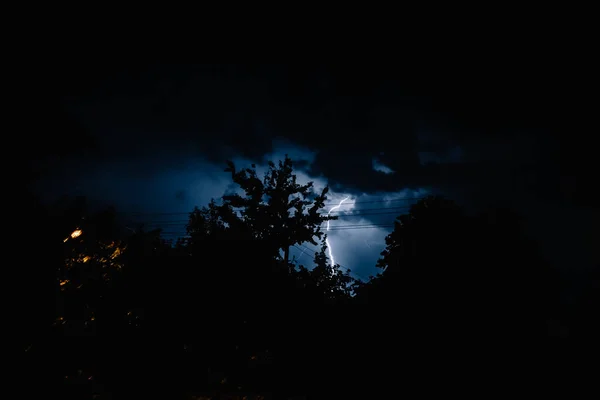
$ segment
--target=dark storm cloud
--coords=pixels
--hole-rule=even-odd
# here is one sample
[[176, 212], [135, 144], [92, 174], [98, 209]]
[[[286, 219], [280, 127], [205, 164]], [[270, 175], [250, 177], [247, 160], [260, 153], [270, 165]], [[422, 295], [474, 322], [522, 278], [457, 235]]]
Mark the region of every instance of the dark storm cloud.
[[[299, 79], [294, 73], [280, 69], [259, 68], [254, 71], [231, 67], [190, 67], [181, 68], [157, 67], [140, 70], [136, 76], [130, 73], [114, 76], [86, 96], [71, 98], [68, 104], [70, 112], [83, 122], [99, 141], [99, 157], [106, 157], [140, 161], [161, 157], [156, 165], [179, 164], [196, 155], [211, 162], [219, 162], [238, 156], [255, 160], [272, 151], [272, 140], [277, 137], [286, 137], [295, 143], [319, 150], [312, 173], [328, 175], [333, 185], [352, 186], [361, 191], [370, 191], [382, 188], [397, 189], [408, 182], [397, 185], [372, 170], [372, 157], [386, 148], [393, 148], [394, 153], [414, 164], [418, 159], [412, 148], [412, 132], [405, 130], [400, 134], [394, 129], [407, 124], [405, 116], [397, 115], [386, 119], [377, 117], [378, 108], [353, 96], [339, 96], [345, 85], [318, 71], [305, 73], [305, 80]], [[393, 147], [386, 141], [387, 137], [393, 138]]]
[[[242, 159], [260, 164], [276, 151], [277, 139], [286, 138], [288, 154], [296, 147], [315, 152], [313, 159], [300, 161], [296, 165], [311, 177], [323, 177], [337, 193], [353, 194], [394, 192], [406, 189], [425, 190], [444, 193], [464, 204], [515, 206], [526, 213], [535, 214], [522, 200], [556, 205], [562, 202], [590, 206], [597, 205], [598, 191], [593, 190], [590, 163], [596, 161], [595, 151], [580, 139], [591, 130], [582, 130], [574, 116], [574, 96], [568, 96], [557, 80], [550, 82], [535, 71], [518, 70], [498, 64], [495, 73], [482, 62], [459, 71], [431, 66], [417, 71], [390, 66], [345, 66], [319, 68], [270, 66], [154, 66], [116, 72], [97, 78], [84, 89], [70, 91], [63, 99], [69, 117], [94, 139], [94, 154], [80, 161], [77, 168], [66, 167], [70, 176], [89, 170], [112, 171], [114, 176], [105, 181], [126, 182], [128, 178], [147, 183], [165, 171], [188, 171], [191, 165], [221, 165], [227, 159]], [[179, 182], [165, 178], [166, 196], [172, 202], [180, 191], [185, 194], [183, 203], [193, 198], [187, 187], [189, 178]], [[383, 173], [374, 168], [374, 161], [395, 173]]]
[[[478, 187], [475, 191], [484, 192], [494, 189], [484, 187], [495, 181], [495, 186], [504, 181], [510, 182], [524, 168], [532, 169], [539, 148], [547, 145], [539, 135], [522, 138], [523, 128], [518, 125], [511, 126], [511, 130], [501, 131], [502, 123], [481, 124], [481, 106], [477, 106], [477, 98], [470, 102], [462, 100], [465, 110], [458, 109], [449, 98], [449, 111], [443, 113], [435, 110], [441, 106], [424, 102], [417, 96], [410, 97], [399, 82], [403, 80], [401, 70], [397, 76], [387, 75], [388, 80], [383, 80], [363, 71], [356, 71], [355, 75], [350, 77], [334, 73], [324, 74], [327, 78], [302, 81], [302, 90], [294, 92], [295, 87], [273, 92], [275, 108], [272, 129], [276, 132], [286, 132], [296, 142], [319, 150], [312, 171], [327, 176], [332, 187], [349, 189], [357, 193], [382, 190], [393, 191], [408, 187], [438, 186], [459, 187], [461, 192]], [[383, 174], [372, 167], [374, 158], [397, 174]], [[276, 87], [286, 88], [285, 81]], [[505, 107], [504, 112], [508, 114], [512, 111]], [[469, 87], [463, 87], [462, 92], [469, 91]], [[488, 115], [495, 114], [487, 110]]]
[[[448, 161], [466, 153], [472, 161], [476, 155], [510, 163], [521, 150], [519, 138], [525, 132], [539, 148], [549, 147], [551, 141], [546, 128], [559, 126], [569, 111], [560, 108], [568, 101], [561, 98], [555, 80], [551, 85], [532, 71], [520, 71], [518, 76], [513, 67], [504, 69], [501, 74], [476, 64], [462, 71], [429, 67], [418, 71], [392, 66], [332, 66], [323, 68], [300, 66], [202, 66], [186, 65], [147, 66], [109, 73], [96, 70], [79, 72], [87, 81], [96, 75], [87, 91], [79, 91], [67, 96], [69, 108], [112, 152], [119, 152], [130, 157], [151, 149], [162, 150], [166, 147], [197, 152], [217, 163], [237, 152], [248, 158], [257, 158], [271, 151], [271, 139], [276, 136], [285, 137], [301, 145], [320, 150], [315, 168], [327, 172], [331, 179], [346, 183], [348, 174], [353, 176], [353, 184], [368, 188], [372, 181], [386, 185], [386, 180], [376, 174], [370, 175], [361, 169], [385, 152], [380, 162], [398, 171], [409, 186], [413, 177], [435, 181], [438, 174], [435, 169], [420, 169], [422, 161]], [[70, 86], [79, 86], [76, 76]]]
[[[141, 69], [135, 74], [131, 72], [111, 77], [87, 96], [71, 98], [70, 109], [99, 140], [105, 156], [139, 160], [161, 157], [157, 165], [176, 164], [196, 155], [216, 164], [237, 156], [257, 161], [272, 150], [272, 140], [277, 137], [285, 137], [295, 143], [318, 151], [311, 173], [326, 175], [333, 186], [345, 187], [358, 191], [394, 190], [446, 183], [473, 183], [486, 177], [486, 165], [473, 165], [476, 155], [488, 162], [490, 157], [504, 163], [512, 163], [519, 148], [508, 144], [502, 153], [498, 147], [475, 142], [460, 129], [436, 128], [439, 121], [419, 98], [406, 95], [407, 90], [397, 83], [407, 78], [399, 71], [395, 77], [392, 73], [376, 75], [370, 70], [296, 69], [272, 67], [246, 68], [226, 66], [166, 66]], [[478, 174], [469, 174], [465, 168], [440, 166], [463, 156], [470, 158], [470, 165]], [[373, 169], [373, 158], [398, 173], [394, 176], [386, 176]], [[439, 165], [429, 165], [433, 160]]]
[[221, 161], [236, 154], [251, 158], [260, 157], [271, 150], [271, 134], [267, 132], [268, 98], [265, 94], [263, 85], [239, 73], [232, 67], [189, 67], [148, 67], [139, 70], [137, 74], [127, 73], [116, 74], [84, 94], [66, 97], [68, 110], [85, 124], [99, 139], [102, 150], [111, 150], [111, 157], [142, 158], [156, 152], [185, 152], [187, 156], [195, 153], [213, 161]]

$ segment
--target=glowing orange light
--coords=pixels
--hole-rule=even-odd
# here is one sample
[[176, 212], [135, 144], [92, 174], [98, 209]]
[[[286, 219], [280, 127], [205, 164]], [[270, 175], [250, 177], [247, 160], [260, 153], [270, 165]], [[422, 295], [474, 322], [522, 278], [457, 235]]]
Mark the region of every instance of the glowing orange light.
[[72, 232], [70, 236], [71, 238], [75, 238], [79, 237], [82, 233], [83, 232], [79, 229], [76, 229], [76, 230]]
[[67, 284], [68, 282], [69, 284], [69, 280], [67, 279], [65, 280], [61, 280], [60, 282], [60, 286], [63, 286]]

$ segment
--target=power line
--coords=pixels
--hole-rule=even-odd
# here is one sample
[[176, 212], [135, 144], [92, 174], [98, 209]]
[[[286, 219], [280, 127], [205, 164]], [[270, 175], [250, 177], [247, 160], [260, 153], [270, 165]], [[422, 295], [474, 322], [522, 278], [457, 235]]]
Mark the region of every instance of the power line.
[[[342, 204], [342, 208], [356, 204], [366, 204], [385, 203], [403, 201], [416, 201], [421, 200], [426, 198], [424, 197], [417, 197], [413, 198], [404, 198], [388, 199], [380, 200], [358, 201]], [[125, 211], [121, 211], [116, 214], [129, 215], [188, 215], [192, 212], [147, 212]], [[332, 202], [328, 203], [325, 203], [325, 206], [331, 206], [338, 205], [340, 202]], [[410, 205], [391, 207], [388, 208], [410, 207]], [[374, 209], [380, 209], [379, 207]]]
[[[360, 229], [385, 228], [390, 228], [396, 225], [392, 222], [384, 222], [382, 223], [354, 224], [348, 224], [333, 226], [328, 230], [332, 231]], [[187, 235], [187, 231], [177, 230], [164, 230], [163, 227], [170, 228], [174, 228], [178, 226], [182, 226], [184, 224], [170, 223], [166, 223], [162, 224], [158, 223], [154, 223], [149, 226], [150, 229], [162, 229], [161, 234], [183, 234]]]
[[[378, 212], [369, 212], [363, 213], [359, 212], [338, 215], [334, 215], [339, 218], [346, 217], [361, 216], [380, 215], [384, 215], [395, 214], [404, 211], [408, 211], [408, 207], [403, 209], [398, 209], [394, 211]], [[382, 210], [386, 209], [387, 208], [382, 208]], [[356, 210], [359, 211], [361, 210]]]
[[[415, 197], [413, 198], [407, 198], [385, 199], [379, 200], [357, 201], [344, 204], [343, 206], [357, 204], [362, 204], [383, 203], [391, 202], [404, 201], [416, 201], [421, 200], [427, 198], [425, 197]], [[325, 206], [332, 205], [336, 205], [340, 202], [334, 202], [330, 203], [325, 203]]]
[[[369, 211], [387, 209], [408, 209], [413, 205], [404, 205], [402, 206], [387, 207], [383, 207], [367, 208], [355, 210], [358, 211]], [[333, 213], [336, 213], [349, 212], [347, 211], [337, 211]], [[346, 204], [341, 205], [344, 206], [346, 206]], [[355, 212], [353, 211], [349, 211], [350, 212]]]
[[347, 226], [341, 226], [333, 228], [334, 227], [330, 228], [330, 231], [348, 230], [359, 229], [382, 228], [386, 228], [388, 227], [390, 228], [394, 227], [394, 224], [386, 223], [382, 223], [380, 224], [371, 224], [352, 226], [353, 225]]
[[[395, 224], [385, 223], [380, 224], [351, 224], [335, 227], [330, 228], [330, 231], [359, 230], [364, 229], [393, 228]], [[163, 235], [189, 237], [189, 234], [185, 231], [161, 230], [160, 234]], [[156, 227], [155, 230], [161, 229], [160, 227]]]
[[[379, 223], [357, 224], [347, 224], [334, 226], [330, 228], [330, 230], [341, 229], [339, 228], [360, 227], [364, 227], [387, 226], [394, 226], [394, 223], [386, 222], [382, 222], [384, 223]], [[184, 224], [174, 223], [167, 223], [163, 224], [157, 223], [153, 223], [155, 224], [151, 224], [153, 228], [154, 227], [167, 226], [169, 227], [180, 226]]]
[[[358, 216], [383, 215], [395, 214], [400, 212], [409, 210], [410, 206], [400, 206], [396, 207], [388, 207], [374, 208], [359, 210], [332, 213], [332, 215], [338, 218], [342, 218]], [[149, 221], [144, 221], [144, 223], [188, 223], [190, 220], [158, 220], [154, 219]], [[393, 210], [395, 211], [374, 212], [370, 212], [378, 210]], [[324, 215], [327, 213], [320, 213]]]
[[[315, 254], [317, 254], [317, 251], [303, 245], [299, 245], [303, 248], [301, 248], [296, 245], [292, 246], [296, 248], [296, 249], [301, 251], [304, 252], [304, 250], [307, 250], [312, 252], [314, 257]], [[351, 274], [353, 273], [351, 269], [346, 267], [345, 267], [339, 263], [335, 263], [341, 268], [346, 271], [350, 272]], [[362, 278], [358, 275], [356, 275], [360, 278]]]
[[[162, 226], [181, 226], [179, 225], [185, 226], [189, 224], [189, 220], [162, 220], [164, 221], [156, 220], [149, 221], [132, 221], [130, 222], [142, 225], [151, 226], [159, 225]], [[337, 220], [340, 218], [361, 217], [373, 216], [382, 215], [393, 215], [398, 214], [398, 211], [394, 211], [390, 212], [372, 213], [357, 214], [341, 215]]]
[[[341, 265], [342, 264], [336, 263], [336, 265], [359, 278], [365, 281], [368, 281], [364, 277], [359, 274], [356, 273], [349, 268]], [[316, 254], [318, 252], [303, 245], [299, 245], [305, 250], [307, 250], [313, 252], [313, 254]], [[303, 250], [301, 248], [296, 245], [292, 246], [299, 250]]]
[[[188, 224], [190, 220], [184, 220], [180, 219], [176, 220], [169, 219], [163, 220], [154, 219], [149, 221], [140, 221], [136, 223], [145, 225], [152, 229], [161, 229], [160, 235], [167, 237], [189, 237], [187, 231], [175, 230], [172, 228], [182, 227]], [[411, 205], [400, 205], [402, 206], [366, 208], [364, 209], [335, 212], [337, 218], [362, 217], [381, 215], [399, 214], [410, 209]], [[386, 222], [384, 223], [352, 224], [337, 225], [330, 228], [331, 231], [394, 228], [394, 222]], [[400, 199], [378, 200], [366, 201], [343, 204], [343, 206], [355, 204], [376, 203], [384, 203], [396, 201], [418, 200], [422, 198], [402, 198]], [[167, 216], [184, 215], [188, 216], [192, 213], [134, 213], [131, 215], [136, 217], [151, 216], [158, 216], [162, 215]], [[315, 251], [304, 246], [305, 249], [315, 252]], [[164, 226], [168, 230], [163, 230]], [[339, 203], [331, 203], [336, 205]]]
[[[352, 224], [344, 225], [336, 227], [331, 227], [329, 231], [352, 230], [368, 229], [379, 228], [393, 228], [395, 225], [391, 223], [382, 223], [378, 224]], [[169, 235], [176, 235], [189, 236], [187, 232], [185, 231], [161, 230], [160, 234]], [[161, 229], [160, 227], [156, 227], [155, 230]]]
[[[367, 224], [365, 225], [351, 225], [338, 227], [334, 228], [334, 227], [330, 228], [330, 231], [357, 230], [363, 229], [386, 228], [391, 228], [395, 226], [392, 224]], [[166, 235], [183, 235], [187, 236], [189, 234], [183, 231], [165, 231], [163, 230], [159, 233]], [[157, 227], [156, 229], [161, 229]]]

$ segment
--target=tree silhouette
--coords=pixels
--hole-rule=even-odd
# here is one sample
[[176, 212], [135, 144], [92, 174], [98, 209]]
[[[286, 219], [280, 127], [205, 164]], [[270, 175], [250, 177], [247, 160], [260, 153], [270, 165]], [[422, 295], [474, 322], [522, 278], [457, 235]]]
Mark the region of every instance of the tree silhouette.
[[[298, 185], [290, 158], [286, 160], [270, 164], [264, 178], [259, 180], [254, 167], [238, 171], [230, 162], [228, 169], [240, 193], [227, 195], [191, 212], [187, 227], [188, 237], [170, 243], [160, 238], [160, 231], [141, 231], [124, 238], [113, 209], [86, 216], [82, 202], [51, 224], [56, 230], [44, 237], [58, 253], [55, 281], [44, 284], [56, 289], [57, 316], [53, 329], [58, 341], [47, 344], [56, 381], [68, 382], [74, 399], [93, 395], [100, 384], [106, 392], [131, 398], [160, 393], [168, 397], [186, 392], [208, 396], [228, 393], [250, 397], [252, 393], [272, 393], [274, 398], [287, 398], [296, 393], [326, 398], [355, 395], [364, 389], [367, 397], [376, 397], [374, 386], [383, 389], [397, 384], [399, 380], [417, 385], [433, 381], [450, 384], [457, 381], [455, 359], [473, 366], [464, 372], [484, 380], [480, 373], [534, 348], [530, 339], [544, 337], [542, 326], [551, 293], [546, 264], [539, 259], [535, 246], [521, 235], [520, 218], [506, 209], [471, 216], [450, 200], [431, 196], [416, 203], [407, 214], [398, 216], [378, 262], [380, 272], [367, 282], [355, 282], [349, 271], [328, 262], [326, 236], [320, 226], [330, 218], [322, 211], [328, 189], [314, 194], [312, 184]], [[578, 337], [589, 339], [598, 331], [597, 319], [584, 321], [598, 302], [597, 287], [590, 287], [584, 306], [579, 307]], [[287, 259], [288, 248], [307, 242], [320, 246], [310, 266], [296, 266]], [[147, 363], [149, 353], [159, 361]], [[391, 363], [398, 368], [383, 368]]]
[[[303, 185], [298, 184], [296, 177], [293, 173], [293, 164], [291, 159], [287, 156], [275, 166], [274, 162], [269, 162], [268, 170], [262, 180], [257, 176], [255, 166], [237, 171], [233, 162], [228, 162], [228, 168], [224, 171], [231, 172], [233, 182], [238, 185], [244, 194], [234, 194], [223, 196], [223, 200], [229, 213], [223, 216], [224, 222], [231, 224], [241, 224], [255, 238], [266, 240], [273, 244], [275, 248], [284, 252], [284, 264], [288, 266], [289, 256], [289, 247], [306, 242], [317, 245], [315, 238], [321, 238], [323, 234], [321, 227], [322, 223], [336, 218], [319, 212], [324, 206], [324, 201], [329, 190], [327, 186], [320, 194], [315, 195], [313, 191], [313, 181]], [[234, 209], [240, 209], [240, 216], [236, 221]]]
[[[259, 179], [254, 166], [238, 171], [231, 162], [227, 169], [241, 193], [224, 195], [219, 202], [213, 200], [205, 207], [197, 208], [191, 213], [187, 229], [190, 239], [183, 248], [186, 253], [176, 270], [181, 282], [174, 297], [188, 344], [195, 354], [203, 354], [206, 370], [218, 370], [229, 377], [227, 383], [248, 388], [275, 377], [280, 387], [302, 385], [300, 371], [326, 352], [328, 345], [314, 334], [318, 331], [331, 331], [335, 323], [340, 321], [335, 307], [350, 300], [355, 280], [337, 265], [331, 266], [326, 255], [326, 242], [321, 227], [322, 223], [335, 218], [327, 216], [322, 210], [328, 189], [315, 194], [312, 182], [302, 185], [297, 183], [292, 160], [286, 156], [285, 160], [270, 164], [263, 179]], [[288, 261], [289, 247], [306, 243], [323, 246], [315, 255], [313, 267], [297, 267]], [[261, 355], [272, 361], [258, 369], [247, 371], [248, 359], [238, 359], [241, 353], [252, 359]], [[205, 372], [206, 384], [210, 387], [210, 380]], [[207, 326], [213, 327], [210, 332], [205, 331]], [[312, 367], [314, 375], [318, 369]]]
[[[544, 337], [545, 312], [542, 306], [548, 301], [545, 287], [548, 277], [548, 268], [540, 258], [535, 247], [521, 235], [517, 218], [506, 210], [499, 210], [481, 215], [468, 215], [454, 203], [441, 197], [427, 197], [411, 207], [410, 212], [397, 218], [393, 232], [386, 237], [386, 246], [378, 263], [382, 271], [375, 279], [357, 290], [359, 301], [368, 304], [369, 325], [377, 332], [385, 332], [379, 348], [391, 355], [402, 353], [405, 360], [418, 364], [425, 358], [433, 358], [447, 377], [453, 376], [449, 361], [459, 358], [475, 365], [494, 367], [525, 350], [530, 354], [535, 347], [532, 339]], [[469, 373], [478, 374], [482, 371], [474, 368]], [[411, 353], [406, 346], [419, 350]]]

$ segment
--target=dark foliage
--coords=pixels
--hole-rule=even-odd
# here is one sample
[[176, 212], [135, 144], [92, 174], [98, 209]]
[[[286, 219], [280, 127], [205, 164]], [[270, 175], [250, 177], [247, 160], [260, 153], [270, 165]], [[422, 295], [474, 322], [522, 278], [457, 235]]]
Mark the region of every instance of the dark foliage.
[[[286, 158], [259, 180], [253, 168], [238, 171], [232, 163], [227, 169], [242, 193], [226, 196], [190, 213], [187, 237], [169, 245], [156, 231], [123, 236], [113, 210], [87, 216], [81, 200], [54, 217], [30, 197], [29, 225], [40, 227], [29, 243], [31, 272], [38, 278], [20, 277], [29, 283], [17, 298], [19, 321], [20, 346], [24, 349], [24, 397], [58, 394], [64, 398], [205, 398], [229, 395], [286, 399], [299, 394], [311, 398], [367, 398], [441, 389], [443, 393], [484, 390], [494, 392], [536, 382], [536, 376], [550, 377], [562, 360], [573, 360], [570, 343], [591, 343], [598, 338], [598, 272], [592, 270], [577, 305], [565, 311], [560, 299], [560, 276], [538, 255], [535, 245], [521, 235], [520, 220], [507, 210], [495, 210], [484, 215], [468, 215], [451, 201], [435, 196], [416, 203], [407, 214], [398, 217], [378, 263], [382, 271], [367, 282], [358, 281], [328, 262], [324, 233], [319, 228], [328, 217], [321, 213], [328, 190], [316, 195], [310, 185], [297, 185], [290, 160]], [[289, 247], [307, 242], [323, 246], [310, 267], [296, 266], [288, 260]], [[549, 324], [558, 320], [569, 325], [569, 334], [556, 333]]]

